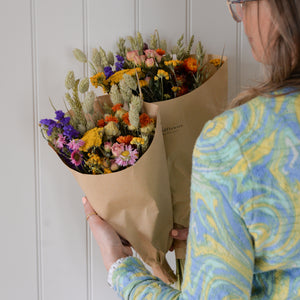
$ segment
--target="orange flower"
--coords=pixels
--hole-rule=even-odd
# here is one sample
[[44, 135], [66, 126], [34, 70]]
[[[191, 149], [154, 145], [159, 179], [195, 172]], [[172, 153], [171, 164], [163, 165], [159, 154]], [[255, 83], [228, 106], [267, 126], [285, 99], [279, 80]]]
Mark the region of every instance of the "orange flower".
[[142, 128], [148, 125], [151, 121], [150, 117], [145, 113], [144, 113], [140, 115], [139, 120], [140, 118], [140, 122], [141, 128]]
[[181, 88], [178, 93], [178, 96], [181, 96], [188, 93], [188, 88], [185, 86], [181, 87]]
[[119, 144], [123, 143], [127, 145], [129, 145], [131, 141], [133, 138], [133, 136], [129, 135], [125, 136], [121, 136], [117, 138], [117, 142], [121, 143]]
[[118, 119], [115, 117], [111, 115], [105, 117], [105, 121], [106, 123], [111, 122], [113, 122], [118, 123]]
[[129, 126], [131, 125], [129, 119], [129, 113], [127, 113], [129, 112], [125, 113], [122, 117], [123, 122]]
[[165, 50], [158, 48], [157, 50], [156, 48], [156, 53], [162, 56], [163, 55], [166, 53]]
[[184, 60], [184, 67], [187, 68], [185, 69], [194, 73], [197, 71], [197, 60], [195, 58], [191, 57], [190, 57]]
[[115, 112], [119, 110], [123, 107], [123, 104], [119, 103], [118, 103], [112, 107], [112, 110]]
[[106, 124], [104, 120], [105, 119], [101, 119], [97, 121], [97, 126], [100, 127], [104, 127]]

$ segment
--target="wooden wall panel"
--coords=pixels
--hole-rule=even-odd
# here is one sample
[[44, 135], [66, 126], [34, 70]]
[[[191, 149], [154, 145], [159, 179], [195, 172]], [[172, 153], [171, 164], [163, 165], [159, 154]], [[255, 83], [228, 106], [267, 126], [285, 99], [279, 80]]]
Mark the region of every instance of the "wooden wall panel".
[[[36, 211], [35, 176], [35, 147], [33, 123], [34, 119], [33, 102], [32, 50], [30, 9], [30, 1], [2, 2], [0, 14], [0, 27], [1, 45], [0, 49], [1, 63], [0, 79], [1, 101], [1, 116], [0, 120], [1, 136], [0, 158], [1, 162], [0, 184], [1, 188], [0, 231], [1, 240], [0, 255], [0, 299], [22, 299], [24, 294], [29, 299], [37, 299], [38, 291], [37, 279], [36, 246], [35, 215]], [[16, 14], [16, 6], [21, 13]]]
[[[42, 271], [43, 287], [43, 300], [87, 299], [87, 271], [86, 234], [85, 219], [82, 208], [81, 199], [82, 193], [71, 174], [67, 169], [58, 159], [56, 155], [49, 147], [45, 141], [40, 136], [40, 162], [41, 170], [40, 174], [41, 188], [40, 203]], [[47, 118], [55, 116], [48, 99], [51, 98], [57, 109], [65, 110], [62, 100], [66, 91], [64, 84], [65, 75], [72, 68], [77, 76], [82, 76], [83, 70], [82, 65], [73, 58], [72, 49], [76, 47], [82, 47], [84, 38], [83, 23], [83, 2], [79, 0], [54, 0], [44, 2], [36, 1], [37, 68], [38, 76], [38, 90], [39, 118]]]

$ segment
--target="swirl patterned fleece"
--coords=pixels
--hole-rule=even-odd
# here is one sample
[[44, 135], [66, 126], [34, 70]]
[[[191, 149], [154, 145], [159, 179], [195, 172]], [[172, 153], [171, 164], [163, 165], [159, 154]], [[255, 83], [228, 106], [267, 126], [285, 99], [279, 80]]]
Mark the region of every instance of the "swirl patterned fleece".
[[206, 124], [194, 147], [191, 192], [191, 213], [186, 262], [182, 293], [174, 289], [150, 274], [139, 260], [131, 257], [126, 259], [113, 273], [113, 287], [125, 299], [259, 299], [300, 299], [300, 93], [294, 93], [289, 95], [270, 98], [258, 97], [240, 107], [227, 111]]

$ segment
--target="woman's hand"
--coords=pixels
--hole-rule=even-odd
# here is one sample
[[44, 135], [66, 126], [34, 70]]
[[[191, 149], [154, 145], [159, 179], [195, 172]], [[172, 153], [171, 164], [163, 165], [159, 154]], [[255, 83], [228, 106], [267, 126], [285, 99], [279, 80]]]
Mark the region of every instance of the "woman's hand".
[[[174, 240], [186, 241], [188, 236], [189, 229], [187, 228], [184, 228], [180, 229], [172, 229], [170, 233], [170, 236], [172, 236]], [[174, 246], [174, 241], [170, 249], [168, 250], [173, 251], [175, 247]]]
[[87, 217], [88, 222], [93, 235], [100, 249], [106, 270], [107, 269], [108, 271], [112, 264], [120, 258], [130, 256], [132, 255], [132, 249], [128, 246], [124, 246], [120, 238], [114, 229], [106, 222], [98, 216], [88, 201], [86, 197], [82, 197], [82, 201], [84, 205], [84, 210]]

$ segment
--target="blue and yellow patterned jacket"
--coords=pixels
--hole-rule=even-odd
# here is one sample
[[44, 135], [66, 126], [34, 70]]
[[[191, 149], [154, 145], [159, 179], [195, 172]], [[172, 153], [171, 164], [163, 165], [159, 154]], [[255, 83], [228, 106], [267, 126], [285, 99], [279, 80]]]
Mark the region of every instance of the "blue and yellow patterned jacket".
[[122, 298], [127, 299], [251, 299], [300, 299], [300, 93], [294, 93], [289, 95], [270, 98], [258, 97], [239, 107], [229, 110], [207, 123], [196, 143], [194, 150], [191, 190], [191, 212], [184, 280], [181, 292], [172, 288], [150, 274], [139, 260], [131, 257], [126, 259], [113, 273], [113, 286]]

